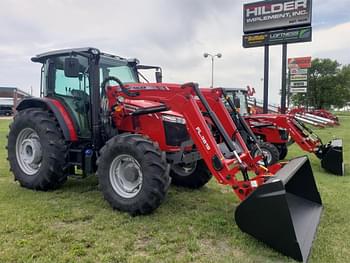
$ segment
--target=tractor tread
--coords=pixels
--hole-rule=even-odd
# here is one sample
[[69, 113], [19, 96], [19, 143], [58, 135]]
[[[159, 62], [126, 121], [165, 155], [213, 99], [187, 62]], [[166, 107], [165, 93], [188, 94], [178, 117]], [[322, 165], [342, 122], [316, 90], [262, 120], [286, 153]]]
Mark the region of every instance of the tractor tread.
[[[97, 174], [104, 198], [115, 209], [126, 212], [134, 216], [137, 215], [149, 214], [161, 204], [165, 197], [168, 189], [170, 177], [169, 178], [166, 160], [164, 155], [156, 145], [143, 136], [138, 134], [120, 134], [110, 139], [100, 150], [100, 155], [98, 159], [98, 165]], [[143, 176], [143, 183], [140, 191], [134, 198], [123, 198], [114, 191], [109, 179], [109, 169], [111, 162], [121, 153], [129, 154], [134, 157], [141, 165]]]
[[172, 177], [172, 183], [177, 186], [180, 186], [192, 189], [198, 189], [202, 187], [208, 183], [212, 177], [212, 175], [208, 168], [203, 160], [198, 160], [197, 163], [195, 170], [190, 174], [184, 176], [178, 173], [176, 170], [172, 168], [170, 172], [170, 176]]
[[[10, 169], [14, 172], [15, 180], [18, 180], [21, 186], [26, 188], [45, 191], [59, 188], [67, 179], [67, 167], [66, 163], [67, 157], [67, 145], [63, 139], [63, 135], [60, 129], [57, 121], [51, 113], [45, 110], [38, 108], [28, 108], [17, 113], [14, 118], [13, 122], [11, 123], [8, 141], [8, 156], [10, 165]], [[22, 171], [17, 162], [16, 153], [16, 142], [17, 136], [21, 130], [28, 127], [31, 128], [37, 132], [41, 141], [44, 140], [48, 143], [42, 143], [43, 153], [43, 161], [39, 170], [36, 174], [29, 176]]]

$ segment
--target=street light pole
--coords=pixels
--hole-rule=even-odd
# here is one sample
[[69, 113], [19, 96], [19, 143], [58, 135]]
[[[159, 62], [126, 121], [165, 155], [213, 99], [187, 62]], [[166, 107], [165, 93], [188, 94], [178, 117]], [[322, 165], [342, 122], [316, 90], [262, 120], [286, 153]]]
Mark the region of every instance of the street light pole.
[[211, 73], [212, 77], [211, 75], [211, 88], [213, 88], [214, 84], [214, 59], [215, 57], [220, 58], [222, 57], [222, 54], [220, 53], [218, 53], [214, 55], [207, 53], [205, 53], [203, 54], [204, 58], [210, 57], [211, 58], [211, 62], [212, 66]]
[[213, 88], [214, 84], [214, 57], [213, 56], [211, 57], [212, 63], [212, 76], [211, 81], [212, 79], [211, 84], [211, 88]]

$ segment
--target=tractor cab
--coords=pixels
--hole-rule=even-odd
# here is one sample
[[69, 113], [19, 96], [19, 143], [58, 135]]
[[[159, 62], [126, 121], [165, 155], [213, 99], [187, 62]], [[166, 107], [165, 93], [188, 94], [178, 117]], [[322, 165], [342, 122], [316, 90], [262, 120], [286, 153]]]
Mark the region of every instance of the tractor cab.
[[[92, 92], [98, 90], [100, 94], [100, 86], [103, 80], [111, 76], [116, 77], [124, 83], [132, 83], [139, 82], [139, 78], [136, 67], [139, 62], [135, 59], [130, 60], [100, 52], [98, 50], [90, 48], [80, 48], [82, 49], [63, 50], [50, 52], [38, 55], [32, 58], [32, 61], [39, 62], [43, 64], [42, 70], [41, 95], [47, 98], [53, 98], [60, 101], [71, 117], [75, 129], [79, 138], [91, 138], [91, 120], [92, 116], [90, 103], [93, 103], [92, 98]], [[95, 61], [97, 55], [99, 55], [99, 60]], [[98, 95], [96, 91], [94, 96]], [[95, 67], [96, 62], [99, 64]]]
[[[249, 109], [247, 98], [247, 90], [236, 88], [222, 88], [225, 90], [226, 94], [234, 103], [235, 107], [243, 117], [250, 114]], [[227, 100], [224, 99], [224, 102], [228, 109], [230, 109], [229, 105], [227, 104]]]

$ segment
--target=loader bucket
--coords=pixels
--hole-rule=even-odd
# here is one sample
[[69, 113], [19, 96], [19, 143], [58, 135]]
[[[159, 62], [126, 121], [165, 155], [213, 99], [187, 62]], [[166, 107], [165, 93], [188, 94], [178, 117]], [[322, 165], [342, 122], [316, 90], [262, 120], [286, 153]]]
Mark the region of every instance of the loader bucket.
[[321, 162], [321, 166], [326, 170], [334, 174], [342, 176], [344, 174], [343, 151], [343, 144], [341, 139], [335, 139], [328, 143], [322, 151]]
[[299, 261], [306, 262], [308, 258], [320, 219], [322, 210], [322, 203], [313, 175], [310, 163], [307, 157], [300, 157], [292, 160], [253, 192], [238, 206], [235, 212], [235, 219], [237, 224], [241, 230], [264, 242], [273, 248], [287, 256]]

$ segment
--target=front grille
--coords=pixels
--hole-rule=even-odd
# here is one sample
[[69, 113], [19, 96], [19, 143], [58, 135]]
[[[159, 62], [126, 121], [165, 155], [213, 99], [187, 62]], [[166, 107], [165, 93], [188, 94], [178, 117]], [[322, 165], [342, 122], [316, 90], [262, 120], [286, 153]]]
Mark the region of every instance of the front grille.
[[180, 146], [182, 142], [189, 140], [189, 135], [187, 131], [186, 126], [183, 124], [169, 122], [165, 121], [166, 122], [163, 122], [165, 132], [166, 140], [167, 145], [172, 146]]

